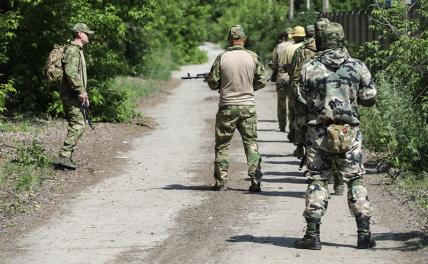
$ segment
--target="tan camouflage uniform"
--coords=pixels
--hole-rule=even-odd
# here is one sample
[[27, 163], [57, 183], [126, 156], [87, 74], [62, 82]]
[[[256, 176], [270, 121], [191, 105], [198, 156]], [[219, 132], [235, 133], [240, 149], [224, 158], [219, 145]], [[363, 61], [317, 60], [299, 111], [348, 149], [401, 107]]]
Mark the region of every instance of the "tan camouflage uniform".
[[[280, 131], [284, 132], [287, 124], [287, 106], [286, 102], [287, 98], [286, 84], [288, 83], [290, 79], [288, 73], [282, 68], [278, 68], [277, 71], [278, 71], [276, 79], [277, 103], [277, 115], [279, 127]], [[284, 60], [281, 56], [285, 49], [293, 45], [294, 41], [291, 38], [291, 34], [288, 34], [288, 40], [282, 42], [277, 45], [276, 46], [273, 51], [272, 61], [275, 66], [280, 66], [284, 64]]]
[[[216, 116], [215, 135], [215, 160], [214, 164], [215, 168], [214, 176], [216, 181], [215, 188], [221, 188], [225, 186], [228, 178], [229, 156], [229, 150], [231, 141], [235, 130], [237, 129], [241, 135], [246, 155], [248, 167], [248, 174], [253, 184], [249, 187], [258, 185], [259, 189], [262, 175], [260, 169], [261, 156], [258, 151], [257, 138], [257, 120], [256, 111], [254, 103], [254, 91], [263, 88], [266, 84], [265, 70], [263, 64], [257, 54], [239, 45], [235, 45], [228, 48], [218, 56], [213, 64], [207, 81], [210, 88], [214, 90], [219, 90], [220, 94], [219, 108]], [[230, 38], [245, 38], [242, 27], [238, 26], [231, 27]]]
[[321, 218], [325, 213], [328, 203], [327, 181], [331, 174], [332, 164], [334, 164], [348, 186], [348, 203], [350, 211], [356, 218], [358, 229], [358, 248], [368, 248], [374, 246], [369, 227], [369, 221], [372, 209], [368, 199], [367, 191], [363, 184], [362, 177], [364, 171], [361, 148], [362, 136], [359, 128], [360, 118], [357, 106], [372, 106], [375, 102], [376, 91], [371, 75], [366, 66], [362, 61], [349, 57], [348, 53], [342, 46], [344, 35], [341, 25], [336, 23], [328, 23], [321, 26], [316, 24], [316, 34], [320, 51], [316, 57], [303, 65], [300, 76], [300, 93], [306, 102], [307, 174], [309, 178], [309, 184], [306, 194], [306, 208], [303, 214], [308, 223], [307, 232], [304, 238], [296, 242], [296, 247], [315, 249], [320, 249], [319, 236], [319, 227]]

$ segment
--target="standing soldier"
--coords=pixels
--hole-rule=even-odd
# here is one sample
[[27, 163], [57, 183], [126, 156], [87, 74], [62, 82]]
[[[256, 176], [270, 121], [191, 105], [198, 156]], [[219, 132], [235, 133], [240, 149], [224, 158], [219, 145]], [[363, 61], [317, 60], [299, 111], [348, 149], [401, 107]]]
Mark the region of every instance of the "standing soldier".
[[[290, 121], [290, 125], [296, 133], [294, 135], [294, 143], [297, 147], [293, 154], [300, 159], [304, 157], [304, 152], [305, 138], [304, 134], [305, 128], [305, 117], [304, 113], [306, 108], [305, 100], [298, 94], [299, 77], [303, 63], [306, 62], [314, 57], [317, 51], [314, 35], [315, 35], [315, 29], [314, 25], [307, 25], [305, 29], [307, 36], [303, 46], [297, 49], [293, 57], [291, 69], [292, 69], [291, 81], [293, 88], [293, 96], [295, 99], [294, 115]], [[344, 181], [339, 172], [335, 169], [335, 165], [333, 163], [333, 171], [328, 183], [334, 183], [333, 187], [336, 195], [342, 195], [344, 192]], [[330, 21], [326, 18], [321, 18], [316, 23], [320, 29], [321, 24], [330, 23]], [[344, 52], [348, 53], [345, 47], [343, 48]]]
[[57, 168], [74, 170], [78, 167], [72, 160], [72, 155], [78, 141], [83, 134], [85, 127], [85, 121], [81, 111], [82, 103], [89, 107], [89, 99], [86, 91], [87, 83], [87, 75], [85, 58], [83, 52], [83, 46], [89, 42], [89, 35], [95, 32], [91, 31], [85, 23], [76, 23], [72, 29], [74, 40], [69, 42], [68, 46], [65, 48], [63, 60], [64, 76], [60, 86], [60, 95], [63, 105], [66, 119], [68, 123], [68, 130], [67, 135], [60, 152], [59, 156], [54, 163]]
[[311, 59], [315, 56], [316, 52], [315, 37], [314, 39], [315, 32], [314, 25], [307, 25], [305, 28], [306, 35], [306, 39], [301, 47], [297, 48], [292, 58], [290, 69], [291, 86], [292, 92], [291, 91], [290, 101], [294, 101], [294, 110], [290, 119], [290, 131], [294, 131], [293, 142], [297, 147], [293, 154], [300, 159], [304, 157], [304, 147], [305, 143], [304, 132], [304, 126], [305, 120], [301, 110], [305, 108], [304, 102], [298, 100], [297, 93], [299, 76], [303, 63]]
[[319, 52], [316, 57], [303, 65], [300, 76], [300, 91], [306, 102], [306, 129], [307, 145], [306, 150], [307, 160], [308, 188], [306, 192], [306, 208], [303, 214], [307, 223], [306, 235], [295, 243], [295, 248], [312, 249], [321, 249], [320, 234], [321, 218], [326, 211], [328, 202], [327, 181], [331, 173], [332, 164], [335, 164], [348, 186], [348, 206], [356, 220], [358, 231], [357, 249], [365, 249], [375, 247], [375, 242], [370, 233], [370, 220], [372, 209], [368, 199], [368, 194], [362, 179], [364, 172], [361, 147], [362, 137], [359, 127], [360, 122], [359, 117], [358, 106], [372, 106], [375, 102], [376, 90], [370, 73], [364, 63], [359, 60], [350, 57], [343, 47], [344, 35], [342, 26], [337, 23], [315, 23], [316, 41]]
[[257, 138], [257, 121], [254, 91], [265, 87], [266, 81], [264, 66], [257, 54], [244, 48], [246, 37], [244, 30], [240, 25], [230, 27], [228, 38], [231, 45], [226, 51], [218, 55], [212, 66], [210, 73], [207, 79], [209, 87], [213, 90], [219, 90], [220, 94], [219, 108], [216, 116], [215, 135], [215, 153], [214, 172], [215, 184], [212, 189], [219, 191], [228, 189], [226, 185], [228, 175], [230, 143], [236, 128], [238, 130], [242, 138], [246, 155], [248, 167], [248, 174], [251, 180], [251, 184], [249, 188], [249, 192], [261, 192], [260, 186], [262, 175], [260, 168], [261, 157], [258, 151]]
[[[302, 46], [306, 35], [304, 27], [299, 26], [293, 27], [293, 36], [294, 44], [286, 48], [280, 55], [282, 63], [282, 67], [285, 68], [289, 79], [287, 83], [284, 83], [286, 97], [288, 101], [288, 106], [285, 110], [285, 116], [290, 120], [293, 115], [294, 109], [294, 100], [290, 100], [290, 97], [292, 90], [290, 77], [291, 69], [290, 70], [292, 60], [294, 53], [298, 48]], [[290, 125], [290, 131], [287, 137], [292, 143], [295, 132]]]
[[292, 37], [292, 28], [287, 28], [282, 35], [282, 42], [277, 45], [276, 46], [273, 52], [273, 56], [272, 61], [273, 65], [272, 67], [273, 73], [271, 77], [271, 81], [276, 82], [277, 100], [277, 116], [279, 125], [279, 129], [281, 132], [285, 132], [286, 122], [287, 124], [286, 95], [286, 90], [285, 92], [286, 85], [289, 81], [289, 76], [285, 69], [281, 67], [284, 63], [284, 61], [281, 55], [286, 48], [294, 44]]

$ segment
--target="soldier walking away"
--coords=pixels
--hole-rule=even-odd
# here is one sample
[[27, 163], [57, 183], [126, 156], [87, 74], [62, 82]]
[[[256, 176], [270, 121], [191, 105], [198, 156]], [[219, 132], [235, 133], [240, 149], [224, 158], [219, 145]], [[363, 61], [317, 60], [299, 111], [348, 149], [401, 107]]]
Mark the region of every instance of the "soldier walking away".
[[294, 110], [290, 119], [290, 131], [294, 131], [293, 136], [293, 143], [297, 146], [295, 151], [293, 153], [298, 159], [302, 159], [304, 155], [304, 147], [305, 143], [304, 130], [305, 125], [304, 110], [306, 107], [305, 102], [301, 100], [300, 101], [297, 93], [299, 76], [303, 63], [311, 59], [315, 56], [316, 52], [315, 37], [314, 39], [315, 32], [314, 25], [307, 25], [305, 28], [306, 38], [302, 46], [296, 49], [292, 58], [290, 69], [291, 89], [292, 89], [290, 97], [289, 96], [290, 101], [295, 101], [292, 103], [294, 106]]
[[295, 248], [312, 249], [321, 249], [320, 234], [321, 219], [327, 209], [328, 201], [327, 182], [332, 172], [332, 164], [334, 164], [348, 186], [348, 207], [355, 218], [358, 230], [357, 248], [362, 249], [372, 248], [376, 244], [370, 233], [370, 219], [372, 212], [367, 190], [364, 186], [362, 176], [364, 172], [361, 147], [362, 143], [358, 106], [371, 106], [375, 104], [376, 92], [371, 75], [365, 64], [359, 60], [350, 57], [343, 46], [344, 40], [344, 34], [342, 26], [337, 23], [315, 23], [316, 44], [319, 51], [315, 58], [304, 64], [301, 71], [299, 89], [306, 102], [306, 131], [307, 145], [306, 149], [307, 163], [308, 187], [305, 197], [306, 208], [303, 214], [307, 223], [306, 235], [295, 243]]
[[240, 25], [230, 27], [228, 38], [231, 46], [229, 47], [215, 59], [207, 79], [209, 87], [213, 90], [219, 90], [220, 95], [219, 108], [216, 116], [215, 133], [215, 152], [214, 173], [215, 183], [212, 190], [221, 191], [227, 190], [227, 184], [229, 161], [229, 153], [230, 143], [236, 129], [238, 129], [243, 141], [248, 167], [248, 174], [251, 180], [251, 184], [249, 188], [249, 192], [260, 192], [262, 175], [260, 165], [261, 161], [261, 157], [258, 151], [257, 136], [257, 120], [254, 91], [262, 88], [266, 86], [266, 80], [264, 66], [257, 54], [244, 48], [246, 37], [244, 30]]
[[[290, 79], [291, 77], [291, 65], [293, 56], [296, 50], [304, 44], [306, 34], [304, 28], [300, 26], [293, 27], [293, 32], [292, 36], [294, 41], [294, 44], [288, 47], [282, 52], [281, 56], [283, 64], [283, 68], [285, 68]], [[291, 96], [292, 96], [292, 92], [291, 79], [286, 83], [284, 84], [285, 88], [284, 88], [286, 96], [286, 100], [288, 101], [287, 105], [289, 105], [285, 109], [285, 115], [288, 119], [290, 121], [293, 115], [294, 111], [294, 101]], [[293, 142], [294, 133], [295, 133], [292, 126], [289, 126], [289, 133], [287, 136], [290, 142]]]
[[82, 105], [89, 106], [89, 99], [86, 91], [87, 83], [87, 75], [85, 58], [83, 52], [83, 46], [89, 42], [89, 36], [95, 32], [90, 30], [86, 24], [82, 23], [77, 23], [72, 27], [73, 36], [73, 40], [69, 42], [65, 49], [62, 62], [64, 71], [64, 76], [60, 86], [60, 95], [64, 110], [66, 119], [68, 123], [68, 132], [58, 157], [54, 162], [55, 168], [74, 170], [79, 166], [72, 161], [72, 155], [78, 141], [84, 133], [85, 127], [85, 121], [81, 111]]
[[281, 67], [284, 63], [283, 58], [280, 56], [286, 48], [294, 44], [292, 37], [293, 28], [287, 28], [282, 34], [282, 39], [280, 43], [276, 45], [273, 51], [272, 58], [272, 68], [273, 72], [270, 79], [272, 82], [276, 82], [277, 100], [277, 115], [280, 132], [285, 132], [286, 125], [287, 121], [286, 98], [285, 84], [289, 82], [289, 78], [288, 74], [285, 69]]

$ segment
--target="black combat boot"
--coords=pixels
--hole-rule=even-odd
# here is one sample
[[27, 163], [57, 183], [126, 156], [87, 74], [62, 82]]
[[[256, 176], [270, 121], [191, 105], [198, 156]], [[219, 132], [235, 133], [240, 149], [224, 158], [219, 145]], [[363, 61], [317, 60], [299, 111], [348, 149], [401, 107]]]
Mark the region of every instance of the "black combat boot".
[[376, 246], [376, 241], [372, 238], [370, 230], [370, 217], [366, 216], [361, 216], [361, 215], [356, 217], [358, 232], [357, 248], [360, 249], [367, 249], [372, 248]]
[[320, 220], [322, 219], [314, 219], [306, 218], [307, 224], [307, 228], [305, 236], [301, 239], [297, 240], [294, 245], [296, 249], [297, 248], [302, 249], [319, 250], [321, 249], [320, 234]]
[[248, 190], [250, 191], [248, 192], [261, 192], [261, 181], [262, 175], [260, 163], [262, 161], [260, 161], [258, 166], [257, 167], [256, 171], [256, 175], [255, 177], [251, 177], [251, 184]]

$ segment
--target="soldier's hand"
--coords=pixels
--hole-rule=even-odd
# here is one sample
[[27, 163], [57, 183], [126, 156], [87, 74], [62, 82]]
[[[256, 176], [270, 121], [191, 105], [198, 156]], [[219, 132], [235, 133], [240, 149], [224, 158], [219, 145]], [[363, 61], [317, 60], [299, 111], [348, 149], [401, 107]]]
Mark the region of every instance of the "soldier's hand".
[[79, 95], [79, 100], [82, 104], [83, 105], [87, 107], [89, 107], [89, 101], [88, 94], [85, 92], [81, 93]]

